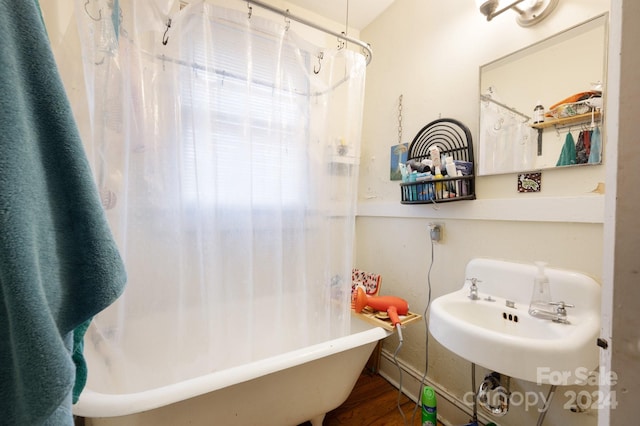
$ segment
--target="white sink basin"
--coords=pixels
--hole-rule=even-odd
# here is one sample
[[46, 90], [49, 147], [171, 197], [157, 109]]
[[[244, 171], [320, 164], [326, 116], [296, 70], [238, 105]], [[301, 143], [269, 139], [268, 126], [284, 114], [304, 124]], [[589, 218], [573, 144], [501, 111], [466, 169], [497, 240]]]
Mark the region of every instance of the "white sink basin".
[[600, 332], [600, 285], [591, 278], [583, 274], [546, 267], [546, 274], [549, 279], [553, 301], [562, 301], [576, 307], [566, 308], [568, 324], [533, 317], [528, 312], [529, 303], [533, 289], [533, 283], [537, 268], [532, 265], [485, 259], [474, 259], [466, 266], [466, 278], [478, 278], [478, 300], [470, 300], [469, 295], [470, 280], [466, 280], [461, 290], [436, 298], [430, 306], [429, 329], [434, 338], [448, 349], [467, 360], [494, 371], [516, 378], [539, 383], [549, 383], [559, 385], [570, 385], [584, 383], [589, 373], [597, 367], [599, 354], [596, 342]]

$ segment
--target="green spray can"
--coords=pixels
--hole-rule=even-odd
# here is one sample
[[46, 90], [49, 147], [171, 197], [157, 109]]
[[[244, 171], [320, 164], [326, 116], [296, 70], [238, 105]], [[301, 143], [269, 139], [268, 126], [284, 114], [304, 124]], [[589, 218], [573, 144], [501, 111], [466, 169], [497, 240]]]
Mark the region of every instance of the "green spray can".
[[425, 386], [422, 393], [422, 426], [437, 426], [436, 394], [433, 388], [428, 386]]

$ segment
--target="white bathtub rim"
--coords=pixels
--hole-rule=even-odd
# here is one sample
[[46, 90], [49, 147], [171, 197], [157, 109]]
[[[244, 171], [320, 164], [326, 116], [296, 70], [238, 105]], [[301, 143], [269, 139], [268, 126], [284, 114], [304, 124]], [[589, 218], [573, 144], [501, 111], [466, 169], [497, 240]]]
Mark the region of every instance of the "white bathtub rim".
[[84, 417], [112, 417], [123, 416], [151, 410], [251, 380], [303, 364], [379, 340], [388, 336], [392, 333], [380, 327], [373, 328], [346, 336], [247, 364], [230, 368], [173, 384], [149, 390], [125, 394], [108, 394], [94, 391], [86, 387], [81, 394], [78, 402], [73, 407], [73, 414]]

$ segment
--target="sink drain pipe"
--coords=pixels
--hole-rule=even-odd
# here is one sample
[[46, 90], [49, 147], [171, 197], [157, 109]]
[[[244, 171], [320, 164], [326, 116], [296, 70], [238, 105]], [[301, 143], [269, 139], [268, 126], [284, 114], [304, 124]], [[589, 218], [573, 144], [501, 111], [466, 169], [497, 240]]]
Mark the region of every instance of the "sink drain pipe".
[[[475, 373], [476, 367], [475, 363], [471, 363], [471, 377], [473, 396], [473, 414], [471, 422], [463, 426], [478, 426], [477, 408], [478, 404], [490, 414], [499, 417], [503, 416], [508, 412], [510, 395], [508, 390], [510, 382], [510, 378], [506, 375], [506, 387], [500, 384], [500, 375], [493, 372], [487, 375], [476, 392], [476, 384]], [[541, 411], [537, 421], [536, 426], [542, 426], [547, 413], [549, 409], [556, 390], [556, 385], [551, 385], [547, 396], [545, 405]], [[494, 405], [489, 404], [489, 391], [494, 391], [496, 396], [491, 398], [492, 402], [497, 397], [498, 403]]]
[[[476, 381], [475, 377], [476, 367], [475, 363], [471, 363], [471, 383], [473, 399], [473, 415], [470, 423], [465, 424], [464, 426], [479, 426], [478, 419], [477, 409], [479, 401], [480, 392], [483, 387], [487, 388], [490, 384], [492, 386], [497, 382], [499, 386], [499, 378], [500, 376], [496, 373], [491, 373], [496, 375], [495, 376], [491, 375], [487, 376], [481, 385], [480, 389], [476, 390]], [[487, 424], [487, 426], [496, 426], [493, 422]], [[494, 381], [489, 382], [488, 377], [492, 377]], [[486, 395], [486, 390], [485, 388], [484, 394]], [[507, 399], [508, 402], [508, 396]]]
[[[477, 400], [479, 405], [488, 413], [493, 416], [500, 417], [506, 415], [509, 409], [509, 405], [510, 395], [509, 390], [510, 378], [507, 376], [502, 376], [498, 373], [492, 372], [486, 376], [477, 391]], [[504, 378], [505, 385], [502, 384], [502, 379]]]

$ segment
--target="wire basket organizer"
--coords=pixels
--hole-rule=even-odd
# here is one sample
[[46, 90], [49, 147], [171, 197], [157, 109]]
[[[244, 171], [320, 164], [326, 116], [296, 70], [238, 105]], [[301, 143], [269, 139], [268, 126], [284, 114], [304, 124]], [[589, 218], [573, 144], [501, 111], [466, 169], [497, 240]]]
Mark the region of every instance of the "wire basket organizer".
[[456, 164], [465, 164], [463, 176], [446, 177], [439, 179], [418, 180], [414, 182], [400, 182], [401, 204], [414, 204], [437, 203], [475, 199], [475, 178], [474, 174], [472, 137], [468, 128], [458, 120], [450, 118], [442, 118], [433, 121], [426, 125], [418, 132], [409, 146], [408, 155], [408, 160], [417, 160], [430, 159], [430, 149], [435, 146], [439, 148], [440, 154], [452, 157]]

